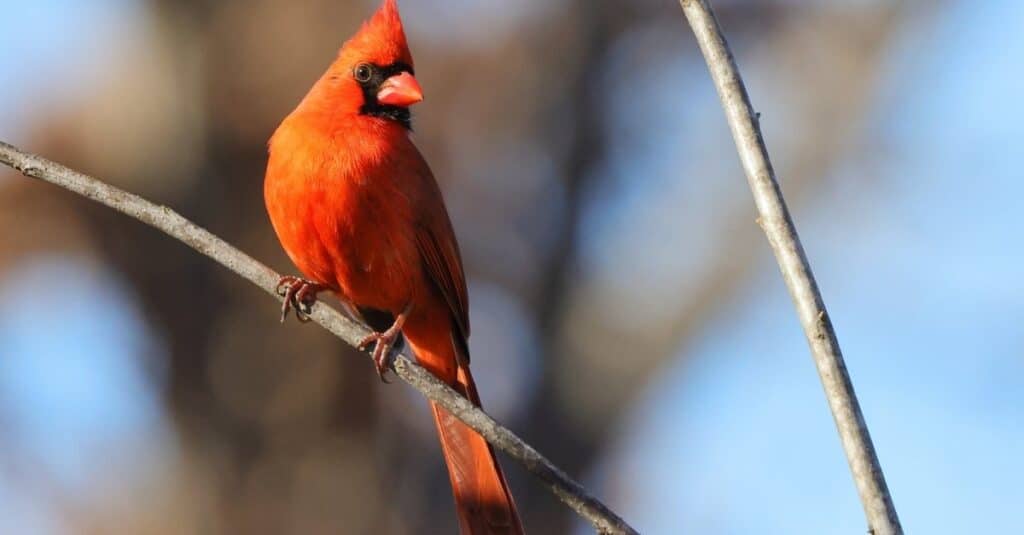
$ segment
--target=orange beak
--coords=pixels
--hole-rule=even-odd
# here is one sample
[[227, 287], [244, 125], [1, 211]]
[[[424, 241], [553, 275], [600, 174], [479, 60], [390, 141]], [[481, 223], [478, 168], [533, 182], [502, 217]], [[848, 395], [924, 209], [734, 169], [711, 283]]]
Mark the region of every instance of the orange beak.
[[419, 84], [412, 74], [407, 72], [403, 72], [387, 79], [381, 86], [377, 94], [377, 99], [379, 103], [387, 105], [402, 107], [407, 107], [420, 102], [423, 100], [422, 90]]

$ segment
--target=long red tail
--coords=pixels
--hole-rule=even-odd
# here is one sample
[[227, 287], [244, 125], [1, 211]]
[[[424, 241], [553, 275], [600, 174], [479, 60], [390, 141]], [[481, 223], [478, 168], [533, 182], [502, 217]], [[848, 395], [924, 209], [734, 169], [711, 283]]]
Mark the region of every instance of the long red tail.
[[[461, 531], [465, 535], [492, 534], [522, 534], [523, 530], [514, 502], [497, 459], [491, 446], [477, 433], [439, 406], [431, 402], [433, 412], [442, 448], [447, 464], [454, 495]], [[457, 389], [479, 407], [480, 401], [472, 378], [467, 367], [459, 367]]]
[[[451, 481], [460, 528], [462, 535], [523, 535], [523, 529], [513, 498], [492, 447], [483, 437], [441, 407], [430, 402]], [[458, 361], [451, 338], [446, 335], [447, 343], [433, 351], [416, 343], [414, 336], [406, 336], [420, 363], [479, 407], [481, 402], [467, 365], [451, 365]]]

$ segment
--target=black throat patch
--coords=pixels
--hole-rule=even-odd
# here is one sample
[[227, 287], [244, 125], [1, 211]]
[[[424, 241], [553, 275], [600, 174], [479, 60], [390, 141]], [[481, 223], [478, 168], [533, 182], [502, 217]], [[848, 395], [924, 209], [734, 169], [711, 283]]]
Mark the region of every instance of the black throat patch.
[[364, 77], [365, 81], [361, 81], [357, 75], [353, 73], [363, 92], [364, 102], [360, 109], [360, 114], [396, 121], [408, 130], [412, 130], [410, 109], [403, 107], [381, 104], [376, 98], [382, 84], [389, 78], [403, 72], [414, 74], [412, 67], [402, 62], [397, 62], [387, 66], [381, 66], [369, 63], [363, 64], [357, 67], [357, 71], [366, 66], [369, 70], [369, 77]]

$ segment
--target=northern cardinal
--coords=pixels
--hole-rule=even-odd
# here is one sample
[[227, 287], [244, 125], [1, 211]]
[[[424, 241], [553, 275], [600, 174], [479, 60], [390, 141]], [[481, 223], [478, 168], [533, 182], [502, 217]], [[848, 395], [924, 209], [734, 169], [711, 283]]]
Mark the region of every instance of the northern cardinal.
[[[478, 406], [480, 399], [470, 373], [467, 340], [470, 331], [466, 285], [458, 246], [440, 190], [425, 160], [410, 138], [410, 106], [423, 100], [395, 0], [385, 0], [379, 9], [342, 48], [333, 63], [271, 137], [264, 189], [266, 205], [273, 227], [287, 254], [306, 278], [283, 277], [279, 288], [285, 296], [281, 320], [292, 307], [301, 321], [319, 291], [330, 291], [369, 320], [387, 314], [387, 323], [373, 325], [376, 332], [362, 341], [363, 349], [375, 343], [374, 358], [382, 378], [389, 350], [401, 333], [420, 364]], [[524, 532], [513, 499], [492, 448], [481, 436], [439, 406], [431, 404], [453, 490], [460, 529], [463, 534], [516, 534]]]

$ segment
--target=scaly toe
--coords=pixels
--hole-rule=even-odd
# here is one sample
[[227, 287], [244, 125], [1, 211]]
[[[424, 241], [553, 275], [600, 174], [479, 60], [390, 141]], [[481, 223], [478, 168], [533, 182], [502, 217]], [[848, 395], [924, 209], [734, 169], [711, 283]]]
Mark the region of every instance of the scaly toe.
[[375, 343], [380, 340], [380, 335], [377, 333], [373, 333], [366, 336], [359, 341], [357, 348], [361, 351], [365, 351], [370, 345]]
[[296, 277], [290, 276], [284, 276], [280, 278], [275, 290], [278, 295], [285, 296], [298, 281], [297, 281]]
[[300, 323], [307, 323], [311, 320], [310, 315], [317, 300], [317, 293], [325, 288], [314, 282], [294, 276], [285, 276], [280, 279], [275, 291], [283, 297], [281, 323], [286, 320], [289, 309], [294, 308], [298, 319]]
[[385, 383], [391, 383], [386, 377], [388, 358], [390, 354], [390, 346], [384, 346], [379, 346], [375, 351], [373, 357], [377, 373], [381, 381]]

